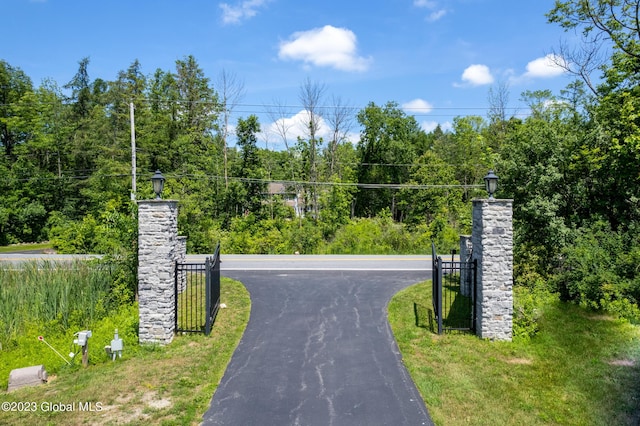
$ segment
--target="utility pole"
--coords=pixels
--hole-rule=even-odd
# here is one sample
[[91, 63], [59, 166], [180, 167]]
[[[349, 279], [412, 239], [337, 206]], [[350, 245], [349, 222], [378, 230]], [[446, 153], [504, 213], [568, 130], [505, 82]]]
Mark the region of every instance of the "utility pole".
[[135, 128], [134, 105], [132, 101], [129, 105], [130, 113], [130, 124], [131, 128], [130, 132], [131, 134], [131, 151], [132, 173], [131, 199], [131, 200], [135, 202], [137, 189], [136, 186], [136, 149]]

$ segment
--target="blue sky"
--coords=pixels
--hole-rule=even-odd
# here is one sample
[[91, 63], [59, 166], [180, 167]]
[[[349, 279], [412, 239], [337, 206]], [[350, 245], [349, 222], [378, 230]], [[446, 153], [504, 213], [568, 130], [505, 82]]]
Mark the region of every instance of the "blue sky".
[[545, 14], [553, 7], [554, 0], [406, 0], [370, 1], [230, 0], [123, 0], [101, 1], [75, 0], [3, 0], [3, 24], [0, 28], [0, 58], [23, 70], [37, 87], [46, 78], [51, 78], [61, 86], [70, 81], [83, 57], [90, 57], [89, 72], [91, 79], [113, 80], [137, 58], [144, 73], [150, 76], [157, 68], [173, 72], [176, 60], [192, 54], [213, 84], [223, 69], [244, 82], [245, 93], [237, 115], [258, 114], [264, 131], [272, 126], [265, 112], [269, 104], [289, 105], [288, 114], [293, 123], [300, 112], [299, 90], [306, 79], [325, 85], [325, 104], [330, 106], [332, 95], [358, 110], [372, 101], [380, 105], [393, 100], [413, 114], [427, 131], [439, 123], [447, 129], [455, 116], [474, 115], [486, 116], [489, 88], [508, 83], [510, 112], [526, 115], [526, 108], [520, 100], [520, 94], [527, 90], [550, 89], [556, 94], [572, 80], [548, 59], [562, 41], [572, 43], [574, 35], [546, 22]]

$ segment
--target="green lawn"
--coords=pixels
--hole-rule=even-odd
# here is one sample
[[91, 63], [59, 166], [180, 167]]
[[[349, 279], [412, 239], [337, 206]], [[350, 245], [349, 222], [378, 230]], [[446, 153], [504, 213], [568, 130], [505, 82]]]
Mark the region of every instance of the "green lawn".
[[51, 243], [45, 242], [47, 243], [24, 244], [20, 244], [5, 246], [0, 246], [0, 253], [8, 253], [30, 251], [41, 250], [52, 249], [53, 247]]
[[602, 315], [586, 311], [576, 306], [559, 302], [551, 303], [544, 309], [538, 334], [529, 341], [491, 342], [468, 334], [451, 333], [440, 336], [434, 333], [429, 322], [431, 306], [431, 282], [425, 282], [406, 289], [395, 296], [389, 304], [389, 318], [405, 363], [437, 425], [546, 425], [551, 424], [574, 425], [637, 425], [640, 418], [640, 328]]
[[[640, 332], [638, 327], [559, 302], [548, 305], [543, 313], [539, 334], [529, 341], [489, 342], [467, 334], [436, 335], [430, 329], [429, 318], [431, 285], [427, 282], [409, 288], [397, 294], [389, 304], [389, 317], [405, 363], [424, 399], [434, 421], [439, 425], [546, 425], [550, 424], [585, 425], [635, 425], [638, 421], [640, 394]], [[177, 336], [171, 345], [126, 351], [122, 360], [66, 369], [44, 386], [0, 393], [0, 402], [34, 401], [39, 409], [35, 412], [0, 412], [0, 425], [83, 424], [199, 424], [247, 324], [250, 310], [250, 296], [240, 283], [223, 278], [222, 301], [229, 307], [220, 311], [210, 336], [196, 335]], [[44, 412], [41, 403], [76, 404], [74, 412]], [[79, 411], [79, 403], [89, 403], [98, 411]]]
[[[148, 346], [135, 349], [125, 347], [122, 360], [102, 362], [84, 369], [78, 366], [61, 369], [60, 373], [45, 385], [32, 388], [23, 388], [11, 393], [0, 392], [0, 402], [33, 401], [38, 409], [34, 412], [0, 412], [0, 425], [33, 425], [130, 424], [134, 425], [165, 424], [198, 425], [212, 397], [248, 322], [250, 310], [249, 294], [241, 283], [223, 277], [221, 288], [221, 300], [228, 308], [220, 310], [210, 336], [199, 334], [177, 336], [171, 344], [164, 347]], [[75, 404], [74, 411], [60, 412], [45, 411], [48, 403]], [[80, 403], [86, 408], [88, 402], [92, 402], [93, 412], [80, 410]], [[99, 347], [90, 345], [90, 350], [99, 351]]]

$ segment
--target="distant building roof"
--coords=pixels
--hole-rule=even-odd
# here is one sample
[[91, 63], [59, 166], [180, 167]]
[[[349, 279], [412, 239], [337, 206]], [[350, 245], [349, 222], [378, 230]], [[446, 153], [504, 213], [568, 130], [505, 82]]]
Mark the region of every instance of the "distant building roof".
[[273, 182], [268, 184], [268, 193], [271, 195], [283, 194], [287, 193], [285, 185], [281, 183], [277, 183]]

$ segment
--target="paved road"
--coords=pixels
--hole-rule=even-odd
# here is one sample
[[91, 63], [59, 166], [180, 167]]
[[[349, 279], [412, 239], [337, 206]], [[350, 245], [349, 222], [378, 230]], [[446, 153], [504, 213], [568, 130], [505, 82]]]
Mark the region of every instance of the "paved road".
[[[377, 270], [400, 271], [431, 271], [431, 257], [419, 255], [245, 255], [223, 254], [221, 258], [221, 270], [226, 271], [247, 270], [328, 270], [359, 271]], [[100, 257], [99, 255], [71, 255], [28, 253], [1, 253], [0, 262], [11, 262], [16, 264], [27, 261], [44, 260], [55, 262], [70, 261], [74, 259], [82, 259]], [[187, 255], [187, 262], [203, 262], [208, 255]]]
[[[431, 269], [430, 256], [412, 255], [288, 255], [244, 255], [222, 254], [221, 259], [221, 271], [251, 270], [255, 271], [264, 270], [277, 271], [300, 270], [314, 271], [321, 270], [362, 271], [377, 270], [400, 271], [426, 271]], [[186, 260], [196, 262], [204, 262], [206, 255], [188, 255]]]
[[226, 270], [223, 274], [243, 282], [251, 294], [252, 308], [249, 324], [203, 419], [205, 425], [433, 425], [420, 396], [402, 363], [400, 354], [387, 321], [386, 306], [394, 293], [414, 283], [430, 278], [430, 272], [423, 270], [394, 271], [332, 270], [309, 270], [294, 262], [299, 268], [287, 270]]

